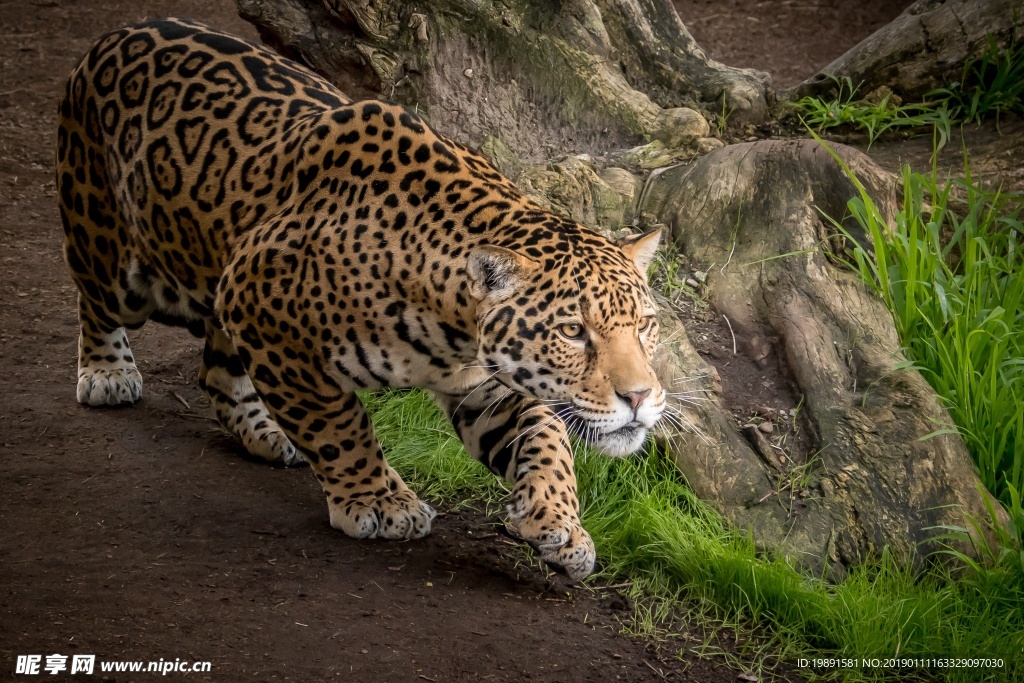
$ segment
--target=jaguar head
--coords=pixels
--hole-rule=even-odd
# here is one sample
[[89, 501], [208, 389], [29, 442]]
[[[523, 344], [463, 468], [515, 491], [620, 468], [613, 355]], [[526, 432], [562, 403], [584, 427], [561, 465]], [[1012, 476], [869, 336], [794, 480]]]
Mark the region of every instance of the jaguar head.
[[477, 300], [478, 361], [497, 370], [495, 377], [512, 389], [546, 403], [571, 431], [608, 456], [623, 457], [639, 449], [665, 409], [666, 396], [650, 363], [658, 342], [658, 324], [654, 302], [645, 274], [658, 246], [660, 231], [613, 243], [590, 232], [570, 249], [536, 259], [520, 250], [488, 245], [478, 247], [471, 252], [467, 269], [471, 293]]

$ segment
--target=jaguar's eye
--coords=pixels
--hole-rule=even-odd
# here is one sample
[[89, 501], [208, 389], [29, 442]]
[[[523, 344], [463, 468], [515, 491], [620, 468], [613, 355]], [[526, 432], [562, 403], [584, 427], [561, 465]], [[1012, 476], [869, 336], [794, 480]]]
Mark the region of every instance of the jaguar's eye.
[[644, 317], [641, 321], [638, 329], [641, 334], [645, 333], [653, 326], [656, 316], [652, 315]]
[[570, 340], [578, 340], [582, 338], [584, 333], [584, 329], [582, 325], [578, 323], [563, 323], [557, 327], [558, 332], [564, 337]]

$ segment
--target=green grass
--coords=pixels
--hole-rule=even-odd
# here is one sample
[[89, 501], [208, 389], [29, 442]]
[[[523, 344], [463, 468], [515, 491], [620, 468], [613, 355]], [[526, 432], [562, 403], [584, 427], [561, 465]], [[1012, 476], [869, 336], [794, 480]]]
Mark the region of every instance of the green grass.
[[495, 503], [503, 499], [508, 490], [503, 481], [489, 474], [484, 466], [467, 455], [458, 437], [440, 409], [424, 391], [407, 392], [388, 391], [379, 393], [362, 393], [361, 398], [372, 415], [378, 438], [390, 463], [399, 469], [403, 479], [422, 497], [444, 500], [450, 504], [459, 505], [472, 501]]
[[875, 102], [858, 97], [859, 89], [849, 77], [839, 78], [828, 76], [836, 85], [836, 94], [831, 100], [817, 97], [804, 97], [791, 105], [804, 123], [820, 133], [827, 130], [846, 126], [867, 134], [869, 147], [883, 134], [890, 131], [905, 129], [932, 128], [938, 132], [941, 149], [949, 138], [955, 118], [944, 98], [906, 105], [897, 102], [891, 94], [886, 94]]
[[804, 97], [791, 105], [794, 112], [817, 133], [845, 126], [867, 134], [869, 147], [883, 133], [896, 130], [933, 129], [939, 139], [938, 149], [944, 147], [949, 138], [953, 125], [959, 123], [979, 123], [986, 118], [1009, 112], [1024, 113], [1024, 43], [1017, 43], [1015, 36], [1008, 47], [1000, 47], [991, 36], [980, 59], [966, 61], [959, 81], [926, 94], [922, 102], [904, 104], [890, 93], [870, 100], [860, 96], [860, 88], [848, 77], [829, 76], [835, 85], [833, 98]]
[[981, 59], [968, 61], [965, 65], [961, 80], [943, 89], [932, 91], [933, 97], [946, 103], [954, 119], [970, 123], [980, 123], [984, 118], [1009, 112], [1024, 113], [1024, 43], [1018, 43], [1014, 37], [1009, 47], [1000, 47], [990, 35]]
[[654, 261], [650, 266], [648, 274], [651, 284], [671, 301], [676, 302], [680, 296], [685, 296], [696, 301], [699, 292], [686, 283], [686, 265], [677, 249], [662, 248], [657, 251]]
[[926, 176], [904, 168], [902, 208], [895, 217], [895, 231], [888, 230], [886, 219], [864, 191], [849, 203], [849, 211], [872, 239], [872, 253], [859, 245], [854, 249], [852, 266], [880, 296], [890, 310], [906, 354], [944, 400], [975, 461], [984, 485], [1004, 502], [1009, 503], [1009, 486], [1024, 491], [1024, 248], [1020, 197], [985, 191], [971, 180], [968, 166], [965, 179], [941, 182], [934, 171]]
[[[802, 575], [784, 561], [760, 558], [751, 539], [728, 528], [718, 515], [689, 491], [671, 460], [653, 450], [641, 456], [617, 461], [584, 451], [576, 458], [584, 523], [597, 544], [602, 570], [596, 582], [629, 579], [637, 611], [629, 629], [647, 635], [672, 626], [674, 619], [689, 618], [704, 629], [707, 640], [691, 649], [709, 656], [724, 655], [758, 667], [781, 662], [793, 667], [799, 657], [827, 656], [860, 657], [1004, 657], [1003, 669], [960, 668], [941, 671], [936, 677], [949, 681], [1006, 681], [1024, 678], [1024, 588], [1019, 575], [999, 568], [978, 567], [969, 571], [972, 580], [953, 581], [944, 569], [935, 568], [919, 576], [898, 568], [887, 555], [874, 565], [855, 569], [845, 581], [836, 585]], [[505, 488], [481, 466], [467, 457], [441, 414], [420, 391], [366, 397], [390, 461], [420, 494], [457, 502], [474, 500], [495, 508], [503, 498]], [[892, 680], [893, 670], [855, 667], [823, 677], [851, 680]], [[739, 643], [735, 652], [723, 653], [717, 639], [723, 628], [736, 633]]]

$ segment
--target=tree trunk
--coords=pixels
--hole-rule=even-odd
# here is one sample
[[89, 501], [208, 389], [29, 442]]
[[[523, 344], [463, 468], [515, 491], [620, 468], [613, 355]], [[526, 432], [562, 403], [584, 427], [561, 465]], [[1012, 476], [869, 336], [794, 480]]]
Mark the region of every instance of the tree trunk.
[[830, 76], [851, 78], [855, 86], [860, 84], [860, 92], [868, 93], [884, 85], [906, 101], [919, 101], [930, 91], [962, 80], [965, 61], [980, 57], [987, 46], [989, 35], [1001, 45], [1007, 45], [1024, 25], [1024, 13], [1018, 0], [918, 0], [894, 20], [852, 48], [812, 77], [794, 89], [795, 97], [833, 95], [836, 83]]
[[711, 102], [711, 111], [722, 110], [721, 98], [735, 120], [762, 120], [771, 96], [768, 74], [723, 66], [706, 57], [678, 19], [669, 0], [520, 0], [503, 2], [481, 0], [237, 0], [242, 16], [255, 24], [266, 42], [331, 78], [352, 97], [382, 96], [417, 107], [439, 131], [479, 148], [495, 135], [519, 158], [534, 163], [567, 152], [599, 153], [656, 137], [697, 138], [708, 135], [708, 123], [692, 109]]
[[[874, 557], [886, 546], [903, 561], [938, 549], [927, 541], [937, 526], [963, 524], [963, 512], [986, 520], [985, 498], [976, 487], [975, 470], [962, 439], [952, 433], [926, 438], [952, 419], [918, 371], [905, 368], [889, 310], [852, 274], [832, 263], [827, 252], [844, 241], [820, 216], [845, 217], [847, 203], [858, 192], [826, 150], [813, 140], [743, 143], [713, 152], [692, 164], [671, 169], [653, 178], [642, 208], [668, 224], [677, 248], [702, 264], [729, 264], [709, 269], [708, 287], [714, 308], [729, 319], [740, 348], [755, 349], [770, 340], [806, 404], [816, 448], [804, 462], [775, 463], [759, 440], [709, 447], [690, 434], [670, 437], [681, 468], [698, 494], [717, 501], [719, 509], [739, 527], [754, 526], [758, 539], [814, 565], [823, 559], [837, 568]], [[896, 211], [895, 179], [854, 149], [837, 145], [837, 151], [888, 216]], [[793, 490], [797, 470], [804, 483], [803, 499], [815, 502], [801, 513], [792, 503], [802, 492]], [[723, 418], [712, 410], [697, 419], [710, 432], [718, 432]], [[693, 371], [690, 360], [667, 363], [665, 381], [671, 383], [673, 370]], [[863, 244], [869, 243], [854, 221], [844, 227]], [[689, 358], [688, 343], [679, 341], [676, 355]]]
[[[663, 343], [656, 361], [663, 384], [672, 391], [683, 384], [706, 399], [685, 409], [692, 429], [662, 433], [691, 487], [738, 527], [752, 530], [759, 545], [817, 571], [828, 565], [840, 574], [846, 566], [878, 555], [886, 547], [904, 563], [935, 548], [926, 542], [934, 526], [963, 524], [963, 513], [986, 518], [985, 501], [962, 440], [951, 434], [920, 440], [950, 419], [934, 392], [916, 371], [905, 370], [889, 312], [854, 276], [830, 261], [823, 244], [837, 247], [841, 240], [822, 222], [818, 210], [842, 218], [855, 188], [828, 154], [811, 141], [768, 141], [731, 146], [691, 160], [722, 145], [708, 136], [708, 121], [691, 108], [723, 96], [736, 115], [760, 118], [772, 95], [765, 74], [726, 67], [706, 59], [666, 0], [412, 0], [237, 0], [243, 15], [256, 23], [267, 42], [325, 74], [354, 97], [385, 96], [419, 108], [438, 129], [485, 153], [545, 205], [584, 223], [612, 230], [639, 220], [667, 224], [675, 247], [705, 266], [711, 304], [726, 317], [739, 352], [756, 362], [747, 375], [737, 376], [724, 358], [721, 374], [696, 351], [672, 305], [662, 307]], [[728, 399], [763, 381], [789, 387], [801, 402], [809, 442], [780, 458], [775, 444], [731, 413]], [[853, 149], [839, 151], [888, 214], [895, 210], [895, 180]], [[657, 170], [645, 181], [621, 166]], [[625, 151], [624, 147], [647, 140], [654, 142]]]

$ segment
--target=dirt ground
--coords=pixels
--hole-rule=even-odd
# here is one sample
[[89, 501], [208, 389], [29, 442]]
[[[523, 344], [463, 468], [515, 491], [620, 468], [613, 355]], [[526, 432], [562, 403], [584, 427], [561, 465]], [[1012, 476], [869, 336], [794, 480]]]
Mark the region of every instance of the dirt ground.
[[810, 77], [866, 37], [892, 20], [911, 4], [911, 0], [865, 0], [857, 2], [839, 2], [832, 0], [673, 0], [676, 9], [690, 33], [711, 58], [731, 66], [754, 68], [771, 73], [776, 88], [789, 88]]
[[[187, 675], [187, 680], [230, 681], [736, 681], [739, 671], [689, 653], [704, 641], [703, 634], [686, 633], [656, 644], [622, 634], [630, 607], [615, 588], [585, 588], [519, 563], [522, 554], [500, 532], [499, 522], [471, 511], [441, 513], [431, 537], [414, 543], [356, 542], [330, 529], [318, 485], [305, 469], [276, 469], [242, 459], [209, 418], [194, 381], [202, 346], [182, 332], [151, 324], [131, 337], [146, 383], [146, 399], [131, 409], [93, 410], [75, 403], [76, 340], [75, 293], [62, 261], [52, 173], [56, 98], [68, 70], [98, 35], [119, 25], [158, 15], [190, 16], [252, 38], [256, 33], [236, 16], [230, 0], [0, 1], [0, 364], [0, 519], [0, 680], [33, 680], [14, 675], [17, 655], [94, 654], [100, 660], [211, 661], [211, 673]], [[887, 2], [863, 3], [841, 21], [804, 21], [808, 42], [796, 41], [791, 18], [825, 3], [807, 2], [774, 10], [752, 0], [712, 3], [680, 1], [677, 6], [705, 6], [705, 14], [689, 20], [694, 34], [717, 59], [776, 71], [782, 84], [800, 81], [897, 11]], [[773, 30], [712, 32], [733, 15]], [[696, 340], [713, 363], [724, 333], [712, 331]], [[96, 681], [154, 680], [157, 675], [97, 674]], [[799, 54], [781, 50], [781, 41], [807, 49]], [[782, 395], [778, 411], [790, 405]]]

